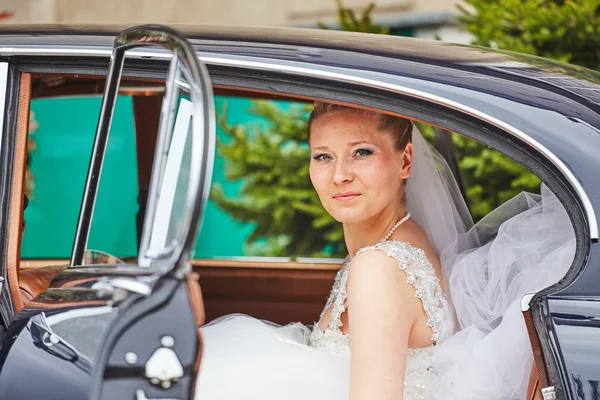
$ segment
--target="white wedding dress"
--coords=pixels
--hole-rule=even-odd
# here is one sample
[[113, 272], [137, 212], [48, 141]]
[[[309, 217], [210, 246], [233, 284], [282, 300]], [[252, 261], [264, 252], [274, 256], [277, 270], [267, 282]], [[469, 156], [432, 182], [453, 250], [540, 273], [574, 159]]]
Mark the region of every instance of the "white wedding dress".
[[[408, 350], [404, 400], [426, 399], [447, 400], [520, 400], [525, 398], [532, 357], [527, 331], [520, 310], [520, 301], [525, 294], [537, 292], [557, 282], [565, 275], [575, 255], [576, 241], [569, 216], [556, 196], [543, 184], [540, 195], [520, 193], [474, 225], [458, 186], [446, 162], [423, 138], [417, 128], [413, 129], [413, 168], [406, 189], [407, 207], [412, 219], [422, 227], [440, 256], [445, 283], [446, 297], [424, 253], [403, 242], [385, 241], [361, 250], [378, 249], [393, 257], [422, 302], [435, 345]], [[332, 321], [323, 331], [318, 323], [311, 329], [299, 323], [282, 326], [243, 315], [227, 315], [202, 327], [204, 343], [201, 367], [196, 386], [196, 399], [253, 400], [348, 399], [350, 380], [350, 337], [339, 330], [343, 313], [349, 262], [345, 262], [338, 273], [325, 309], [332, 306]]]
[[[324, 310], [331, 308], [331, 321], [323, 331], [317, 322], [310, 333], [308, 328], [298, 323], [281, 327], [242, 315], [227, 316], [203, 327], [204, 347], [203, 359], [197, 384], [196, 399], [344, 399], [348, 398], [350, 366], [350, 336], [341, 332], [341, 315], [345, 312], [346, 284], [350, 262], [346, 260], [336, 276], [332, 290]], [[370, 249], [382, 251], [396, 260], [408, 284], [414, 286], [416, 296], [420, 298], [428, 318], [427, 324], [432, 330], [432, 341], [437, 342], [446, 337], [453, 331], [451, 314], [439, 281], [432, 266], [421, 249], [416, 249], [407, 243], [395, 241], [383, 241], [376, 245], [363, 248], [357, 254]], [[404, 400], [431, 399], [431, 388], [436, 376], [434, 357], [436, 344], [427, 347], [410, 349], [407, 355], [404, 396]]]
[[[415, 248], [408, 243], [395, 241], [384, 241], [374, 246], [366, 247], [358, 251], [356, 255], [371, 249], [383, 251], [397, 261], [399, 269], [403, 271], [408, 284], [414, 286], [415, 296], [421, 299], [424, 310], [428, 318], [427, 325], [432, 331], [431, 339], [434, 343], [449, 336], [452, 331], [452, 317], [438, 278], [433, 267], [426, 257], [423, 250]], [[345, 262], [342, 268], [338, 271], [332, 291], [325, 307], [324, 311], [332, 307], [331, 320], [328, 326], [322, 331], [317, 323], [311, 333], [309, 345], [316, 347], [350, 360], [350, 336], [341, 332], [341, 315], [345, 312], [346, 290], [349, 262]], [[437, 377], [434, 363], [435, 343], [427, 347], [409, 349], [406, 364], [404, 399], [429, 399], [431, 383]]]

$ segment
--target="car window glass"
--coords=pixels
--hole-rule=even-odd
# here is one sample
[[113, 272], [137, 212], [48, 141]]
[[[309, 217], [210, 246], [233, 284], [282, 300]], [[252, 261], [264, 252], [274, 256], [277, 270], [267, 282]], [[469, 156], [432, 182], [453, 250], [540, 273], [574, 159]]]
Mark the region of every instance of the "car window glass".
[[[238, 97], [216, 96], [216, 105], [218, 138], [210, 200], [205, 210], [202, 226], [195, 249], [195, 258], [261, 257], [336, 257], [345, 255], [341, 227], [323, 210], [310, 182], [308, 170], [307, 120], [312, 106], [302, 102], [260, 100]], [[28, 159], [27, 192], [30, 202], [25, 212], [26, 226], [21, 251], [23, 259], [42, 258], [68, 259], [70, 254], [102, 96], [80, 96], [32, 100]], [[134, 119], [131, 96], [120, 96], [117, 102], [87, 248], [96, 251], [88, 256], [110, 260], [112, 256], [134, 260], [138, 253], [136, 219], [139, 211]], [[455, 133], [450, 133], [471, 213], [476, 221], [520, 191], [539, 192], [539, 179], [517, 163], [495, 150]], [[419, 123], [419, 128], [427, 140], [435, 144], [436, 139], [433, 127]], [[181, 211], [181, 207], [172, 207], [173, 212]]]
[[[31, 100], [31, 118], [28, 148], [28, 169], [26, 179], [29, 204], [24, 213], [26, 224], [21, 250], [21, 258], [48, 258], [69, 259], [72, 250], [73, 240], [101, 102], [101, 96], [58, 97]], [[131, 96], [120, 96], [117, 102], [109, 140], [88, 244], [88, 248], [101, 250], [119, 257], [137, 256], [136, 228], [137, 198], [138, 193], [134, 127]]]
[[[309, 149], [306, 140], [307, 136], [306, 127], [309, 107], [303, 103], [286, 101], [267, 101], [242, 98], [217, 96], [215, 100], [217, 113], [217, 146], [210, 199], [206, 209], [195, 253], [195, 258], [282, 254], [294, 229], [300, 232], [309, 226], [293, 226], [304, 213], [295, 212], [301, 203], [311, 204], [315, 200], [308, 174]], [[300, 197], [294, 199], [292, 193], [298, 193]], [[302, 198], [305, 194], [312, 199]]]
[[[310, 181], [308, 170], [309, 152], [307, 142], [307, 120], [312, 106], [305, 103], [284, 101], [273, 101], [218, 97], [216, 103], [219, 123], [217, 131], [217, 148], [210, 201], [206, 210], [203, 224], [196, 247], [195, 258], [264, 257], [344, 257], [346, 253], [341, 225], [332, 219], [323, 209]], [[464, 184], [464, 192], [475, 222], [500, 205], [523, 190], [539, 194], [540, 180], [527, 169], [498, 151], [455, 133], [449, 133], [451, 139], [445, 143], [441, 141], [437, 145], [451, 146], [450, 152], [456, 153], [459, 174]], [[434, 145], [439, 140], [433, 127], [419, 122], [419, 128], [427, 140]]]
[[147, 221], [153, 224], [148, 251], [148, 256], [155, 256], [165, 249], [174, 246], [179, 238], [181, 227], [186, 216], [186, 200], [188, 193], [188, 184], [190, 176], [192, 146], [192, 103], [185, 98], [181, 98], [178, 103], [178, 108], [175, 112], [174, 124], [167, 145], [167, 159], [161, 182], [157, 203], [156, 216], [153, 221]]

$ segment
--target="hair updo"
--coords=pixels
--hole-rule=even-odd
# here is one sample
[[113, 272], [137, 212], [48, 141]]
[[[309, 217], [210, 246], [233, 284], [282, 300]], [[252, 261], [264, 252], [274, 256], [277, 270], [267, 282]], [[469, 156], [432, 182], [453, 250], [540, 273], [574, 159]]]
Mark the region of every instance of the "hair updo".
[[308, 120], [308, 135], [310, 140], [311, 127], [314, 121], [326, 114], [338, 111], [345, 111], [360, 115], [364, 115], [373, 116], [376, 120], [378, 124], [377, 129], [391, 133], [394, 139], [395, 149], [402, 152], [408, 143], [412, 141], [413, 123], [408, 119], [368, 110], [330, 103], [315, 101], [314, 108]]

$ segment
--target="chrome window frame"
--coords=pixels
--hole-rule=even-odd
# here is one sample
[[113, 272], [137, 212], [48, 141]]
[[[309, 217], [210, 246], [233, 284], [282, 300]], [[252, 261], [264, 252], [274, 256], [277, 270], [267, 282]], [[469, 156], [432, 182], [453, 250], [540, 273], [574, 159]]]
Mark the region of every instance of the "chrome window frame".
[[[352, 70], [339, 67], [324, 66], [303, 62], [244, 56], [234, 56], [212, 53], [198, 53], [198, 57], [204, 64], [216, 66], [260, 70], [269, 72], [282, 73], [354, 84], [404, 95], [453, 109], [476, 118], [487, 124], [493, 125], [530, 146], [540, 153], [560, 171], [575, 191], [581, 203], [588, 222], [588, 233], [592, 241], [598, 241], [600, 237], [600, 227], [590, 198], [573, 172], [560, 158], [539, 142], [521, 130], [488, 114], [454, 101], [429, 93], [401, 85], [375, 79], [369, 75], [368, 71]], [[75, 56], [109, 58], [111, 53], [111, 49], [93, 49], [84, 47], [76, 48], [55, 48], [48, 46], [29, 46], [25, 47], [0, 47], [0, 56], [58, 56], [71, 57]], [[159, 50], [132, 50], [126, 55], [130, 58], [139, 59], [169, 61], [172, 55]]]
[[[308, 62], [288, 61], [267, 58], [234, 56], [212, 53], [197, 52], [200, 61], [210, 66], [263, 71], [278, 74], [282, 73], [294, 76], [303, 76], [335, 82], [348, 83], [363, 87], [381, 90], [419, 100], [470, 116], [484, 124], [494, 126], [523, 143], [530, 146], [554, 166], [563, 176], [574, 192], [570, 194], [579, 200], [584, 216], [587, 220], [589, 238], [595, 243], [598, 239], [598, 222], [591, 200], [572, 170], [552, 152], [523, 131], [492, 116], [457, 102], [423, 91], [413, 89], [413, 88], [376, 79], [366, 71], [345, 68], [316, 65]], [[76, 56], [109, 59], [112, 49], [108, 47], [99, 49], [81, 48], [30, 47], [0, 47], [0, 56], [49, 56], [71, 58]], [[169, 62], [172, 55], [160, 50], [141, 50], [135, 49], [127, 52], [126, 57], [130, 59]], [[310, 258], [303, 258], [301, 262], [307, 262]], [[242, 261], [245, 257], [235, 258]]]
[[212, 85], [208, 72], [187, 40], [177, 32], [165, 26], [151, 25], [141, 25], [124, 30], [115, 38], [110, 57], [110, 65], [99, 118], [78, 221], [69, 268], [82, 265], [84, 251], [87, 245], [99, 183], [118, 90], [127, 56], [149, 46], [159, 46], [171, 62], [166, 84], [166, 93], [161, 114], [156, 152], [152, 168], [148, 205], [145, 216], [145, 220], [152, 220], [156, 212], [157, 200], [156, 196], [161, 189], [162, 176], [167, 159], [167, 135], [174, 116], [174, 100], [183, 82], [189, 91], [191, 126], [191, 162], [185, 204], [186, 213], [183, 217], [176, 242], [149, 255], [149, 251], [154, 225], [145, 224], [142, 232], [138, 262], [141, 267], [160, 267], [163, 273], [173, 272], [176, 276], [184, 276], [188, 271], [189, 257], [196, 239], [205, 206], [208, 200], [214, 162], [214, 151], [216, 139], [216, 126]]

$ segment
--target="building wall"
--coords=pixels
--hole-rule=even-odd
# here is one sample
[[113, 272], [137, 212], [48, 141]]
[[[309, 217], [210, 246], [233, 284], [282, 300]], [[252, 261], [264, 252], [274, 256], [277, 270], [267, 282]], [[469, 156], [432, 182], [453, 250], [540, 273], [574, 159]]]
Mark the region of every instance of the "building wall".
[[[144, 23], [148, 22], [174, 24], [249, 25], [312, 26], [318, 21], [334, 22], [337, 8], [335, 0], [125, 0], [3, 0], [0, 5], [0, 10], [13, 12], [14, 16], [4, 23], [56, 23], [69, 24]], [[388, 20], [398, 18], [447, 15], [455, 14], [457, 0], [378, 0], [374, 18]], [[359, 10], [365, 7], [368, 1], [364, 0], [344, 0], [344, 5]]]

